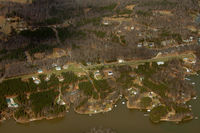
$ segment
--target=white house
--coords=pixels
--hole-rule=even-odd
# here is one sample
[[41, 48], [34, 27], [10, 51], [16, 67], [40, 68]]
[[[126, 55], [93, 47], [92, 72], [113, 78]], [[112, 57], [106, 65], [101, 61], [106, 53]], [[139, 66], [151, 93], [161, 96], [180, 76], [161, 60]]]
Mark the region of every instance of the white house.
[[7, 98], [6, 100], [9, 108], [17, 108], [18, 106], [19, 105], [15, 103], [13, 99], [14, 98]]
[[113, 74], [113, 72], [112, 71], [108, 71], [108, 76], [112, 76]]
[[158, 65], [164, 65], [164, 62], [162, 61], [157, 62]]
[[32, 79], [35, 80], [36, 80], [36, 77], [33, 76]]
[[118, 63], [124, 63], [124, 60], [122, 59], [118, 59]]
[[34, 80], [34, 83], [38, 85], [39, 83], [40, 85], [40, 81], [41, 80], [38, 79]]
[[150, 108], [149, 110], [148, 108], [147, 112], [151, 112]]
[[59, 67], [58, 65], [55, 69], [58, 71], [62, 70], [61, 69], [60, 65]]
[[132, 26], [131, 29], [132, 30], [136, 29]]
[[66, 103], [60, 98], [60, 94], [57, 100], [57, 104], [60, 105], [65, 105]]
[[109, 25], [109, 23], [107, 22], [103, 22], [104, 25]]

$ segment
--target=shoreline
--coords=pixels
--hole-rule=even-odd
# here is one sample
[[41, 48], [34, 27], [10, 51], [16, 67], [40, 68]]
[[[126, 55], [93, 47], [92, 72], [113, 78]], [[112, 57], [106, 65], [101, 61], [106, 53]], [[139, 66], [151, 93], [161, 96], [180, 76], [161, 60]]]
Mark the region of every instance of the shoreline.
[[[76, 114], [86, 115], [90, 115], [94, 114], [105, 113], [113, 110], [114, 106], [114, 105], [119, 99], [119, 97], [115, 99], [112, 99], [113, 102], [108, 104], [109, 107], [99, 108], [95, 107], [87, 108], [89, 107], [85, 108], [83, 107], [81, 110], [80, 108], [78, 109], [74, 108], [74, 112], [78, 113]], [[12, 116], [16, 122], [21, 123], [29, 123], [29, 122], [42, 120], [44, 119], [49, 120], [62, 117], [65, 117], [67, 111], [57, 115], [44, 116], [28, 119], [22, 119], [24, 118], [19, 119], [15, 118], [14, 115]], [[129, 96], [124, 94], [122, 95], [124, 95], [126, 100], [127, 100], [127, 109], [131, 109], [142, 110], [152, 109], [152, 107], [144, 108], [141, 107], [137, 104], [135, 104], [131, 105], [129, 100]], [[166, 121], [170, 122], [171, 121], [176, 122], [180, 122], [180, 119], [176, 119], [174, 120], [167, 118], [163, 118], [159, 120], [162, 121]], [[196, 75], [197, 73], [197, 71], [195, 70], [191, 70], [193, 71], [189, 73], [185, 72], [184, 73], [184, 77], [186, 77], [188, 75]], [[185, 101], [189, 101], [193, 98], [190, 98]], [[7, 120], [6, 119], [2, 119], [0, 122], [3, 121]], [[191, 114], [190, 119], [193, 119], [193, 117]], [[94, 67], [99, 65], [95, 65], [91, 67]], [[162, 58], [163, 57], [159, 58], [157, 58], [161, 60]], [[150, 60], [154, 60], [156, 59], [152, 59]], [[117, 63], [113, 63], [111, 64], [115, 64]], [[92, 66], [87, 67], [89, 68]], [[132, 62], [131, 60], [130, 62]], [[191, 56], [191, 53], [190, 54]]]
[[36, 118], [27, 119], [27, 120], [22, 119], [20, 120], [13, 116], [13, 118], [17, 123], [24, 124], [29, 123], [34, 121], [47, 120], [52, 120], [53, 119], [65, 117], [65, 114], [63, 114], [67, 112], [65, 112], [56, 116], [46, 116], [48, 117], [44, 116]]

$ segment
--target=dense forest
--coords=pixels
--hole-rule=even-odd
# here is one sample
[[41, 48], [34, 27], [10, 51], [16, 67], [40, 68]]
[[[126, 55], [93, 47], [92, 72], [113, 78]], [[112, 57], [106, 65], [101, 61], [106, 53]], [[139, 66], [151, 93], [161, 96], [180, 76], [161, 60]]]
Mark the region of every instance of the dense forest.
[[[18, 117], [22, 116], [26, 114], [26, 110], [29, 106], [31, 107], [33, 112], [37, 115], [41, 115], [46, 111], [51, 111], [48, 113], [57, 114], [64, 111], [65, 111], [65, 106], [56, 105], [55, 100], [58, 96], [59, 92], [59, 87], [63, 86], [65, 88], [63, 89], [68, 89], [70, 83], [74, 83], [78, 81], [78, 77], [72, 72], [63, 72], [62, 74], [65, 82], [59, 82], [57, 75], [53, 74], [51, 76], [48, 81], [45, 80], [47, 76], [48, 75], [42, 74], [37, 77], [41, 81], [38, 85], [34, 83], [33, 79], [31, 78], [30, 78], [26, 81], [24, 81], [20, 78], [14, 79], [10, 79], [6, 80], [1, 83], [0, 84], [0, 91], [1, 95], [0, 100], [0, 111], [7, 109], [7, 106], [6, 97], [11, 96], [16, 96], [17, 101], [20, 105], [20, 107], [18, 111], [17, 109], [16, 116]], [[28, 94], [30, 94], [30, 99], [26, 99]]]
[[[50, 59], [45, 57], [49, 57], [55, 47], [65, 49], [68, 54], [62, 57], [67, 61], [80, 62], [88, 62], [99, 63], [104, 61], [109, 62], [119, 58], [130, 59], [145, 59], [155, 57], [159, 51], [153, 48], [147, 46], [143, 47], [137, 47], [138, 44], [145, 43], [156, 48], [163, 48], [166, 43], [178, 45], [182, 43], [187, 38], [191, 36], [196, 40], [198, 36], [198, 31], [199, 25], [194, 18], [199, 11], [198, 1], [194, 0], [190, 1], [186, 0], [181, 1], [177, 0], [134, 0], [136, 1], [128, 0], [125, 2], [121, 0], [106, 0], [101, 1], [95, 0], [87, 0], [83, 2], [79, 0], [35, 0], [30, 3], [24, 4], [12, 2], [2, 2], [2, 8], [0, 8], [0, 16], [4, 16], [7, 20], [6, 24], [11, 25], [12, 30], [9, 34], [5, 34], [0, 30], [1, 35], [0, 40], [0, 62], [4, 65], [17, 61], [23, 62], [24, 66], [23, 69], [27, 69], [28, 64], [27, 58], [30, 58], [36, 62], [44, 58], [46, 62], [50, 62]], [[194, 31], [191, 32], [187, 27], [193, 27]], [[15, 73], [20, 73], [21, 70], [17, 69], [16, 68]], [[18, 27], [12, 26], [16, 21]], [[24, 24], [28, 25], [23, 28], [19, 28]], [[190, 49], [184, 48], [181, 52], [189, 50]], [[26, 52], [30, 53], [30, 57], [27, 57]], [[45, 56], [35, 56], [39, 53]], [[106, 21], [109, 25], [104, 25]], [[13, 18], [17, 18], [17, 20], [12, 20]], [[132, 27], [132, 31], [128, 29]], [[192, 48], [191, 49], [196, 50], [196, 48]], [[44, 66], [45, 67], [49, 67], [48, 65]]]

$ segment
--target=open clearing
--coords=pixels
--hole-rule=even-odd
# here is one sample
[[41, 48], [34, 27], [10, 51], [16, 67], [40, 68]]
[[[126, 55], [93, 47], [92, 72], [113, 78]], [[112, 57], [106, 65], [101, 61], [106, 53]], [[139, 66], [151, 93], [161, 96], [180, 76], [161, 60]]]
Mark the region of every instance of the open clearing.
[[[190, 53], [185, 53], [183, 54], [176, 55], [172, 55], [161, 57], [155, 58], [143, 60], [139, 60], [125, 61], [124, 63], [120, 63], [116, 62], [104, 64], [98, 64], [87, 66], [85, 66], [74, 63], [69, 64], [69, 65], [68, 69], [63, 69], [59, 71], [58, 71], [54, 69], [47, 71], [46, 71], [42, 74], [46, 74], [49, 75], [53, 73], [57, 75], [62, 74], [60, 73], [69, 71], [78, 72], [85, 72], [85, 70], [94, 69], [96, 68], [97, 69], [100, 67], [104, 67], [108, 68], [114, 66], [128, 65], [135, 66], [142, 64], [146, 62], [153, 62], [164, 61], [164, 62], [169, 60], [177, 58], [178, 59], [182, 59], [188, 57], [186, 58], [194, 57], [194, 54]], [[37, 76], [40, 74], [36, 73], [32, 74], [34, 73], [26, 75], [19, 76], [8, 78], [6, 79], [21, 78], [24, 80], [32, 77], [33, 76]]]

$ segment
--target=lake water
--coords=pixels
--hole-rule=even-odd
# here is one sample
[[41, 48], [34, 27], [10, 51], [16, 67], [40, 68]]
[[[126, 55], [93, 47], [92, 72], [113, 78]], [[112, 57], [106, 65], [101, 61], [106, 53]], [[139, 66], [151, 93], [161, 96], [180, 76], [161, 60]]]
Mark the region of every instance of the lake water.
[[[113, 128], [118, 133], [200, 133], [200, 119], [190, 121], [185, 123], [179, 124], [164, 122], [157, 124], [153, 124], [149, 121], [148, 117], [144, 117], [144, 113], [140, 112], [136, 110], [127, 110], [126, 105], [122, 105], [120, 100], [117, 107], [112, 110], [111, 112], [89, 116], [87, 115], [81, 115], [77, 114], [72, 110], [68, 113], [67, 113], [65, 117], [52, 120], [45, 120], [33, 122], [26, 124], [18, 124], [13, 120], [9, 120], [4, 122], [0, 124], [0, 133], [82, 133], [89, 130], [90, 128], [97, 127]], [[195, 82], [195, 88], [198, 92], [198, 96], [197, 100], [193, 100], [190, 102], [192, 106], [194, 114], [200, 118], [200, 76], [193, 76], [189, 78], [192, 78], [191, 82]]]

